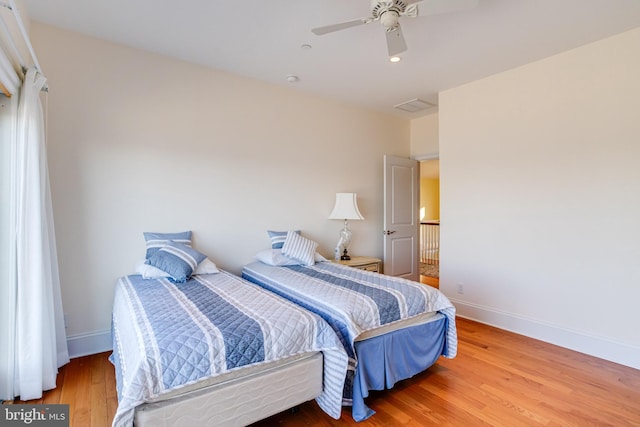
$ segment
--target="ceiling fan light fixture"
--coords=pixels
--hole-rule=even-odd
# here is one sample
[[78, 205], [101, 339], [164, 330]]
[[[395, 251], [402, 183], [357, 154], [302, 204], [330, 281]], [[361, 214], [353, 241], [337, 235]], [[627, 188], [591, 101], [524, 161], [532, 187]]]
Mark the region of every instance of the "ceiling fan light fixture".
[[415, 112], [431, 108], [436, 106], [436, 105], [426, 101], [416, 98], [396, 105], [393, 107], [407, 112]]
[[476, 6], [479, 0], [430, 0], [427, 9], [419, 12], [419, 4], [428, 3], [424, 0], [371, 0], [371, 11], [369, 16], [310, 29], [316, 35], [322, 35], [374, 22], [379, 20], [386, 33], [387, 49], [390, 58], [407, 50], [407, 45], [401, 27], [400, 20], [404, 18], [414, 18], [418, 16], [451, 12], [469, 9]]
[[388, 10], [390, 11], [383, 12], [380, 17], [380, 21], [383, 26], [388, 29], [393, 29], [397, 27], [399, 20], [399, 13], [393, 10]]

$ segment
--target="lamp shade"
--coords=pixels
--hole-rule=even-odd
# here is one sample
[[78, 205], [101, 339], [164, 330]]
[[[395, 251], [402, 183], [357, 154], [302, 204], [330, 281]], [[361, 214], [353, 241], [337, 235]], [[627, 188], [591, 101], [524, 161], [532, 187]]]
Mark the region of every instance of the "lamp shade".
[[334, 208], [329, 217], [329, 219], [349, 220], [362, 220], [364, 219], [359, 210], [357, 204], [357, 193], [336, 193], [336, 200]]

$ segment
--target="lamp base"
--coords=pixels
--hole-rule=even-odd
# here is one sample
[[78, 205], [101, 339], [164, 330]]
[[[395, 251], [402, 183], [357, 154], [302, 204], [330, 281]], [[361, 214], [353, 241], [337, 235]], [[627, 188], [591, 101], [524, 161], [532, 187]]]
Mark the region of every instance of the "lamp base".
[[349, 260], [351, 260], [351, 257], [348, 255], [347, 250], [348, 249], [344, 249], [343, 253], [340, 257], [340, 260], [344, 261]]

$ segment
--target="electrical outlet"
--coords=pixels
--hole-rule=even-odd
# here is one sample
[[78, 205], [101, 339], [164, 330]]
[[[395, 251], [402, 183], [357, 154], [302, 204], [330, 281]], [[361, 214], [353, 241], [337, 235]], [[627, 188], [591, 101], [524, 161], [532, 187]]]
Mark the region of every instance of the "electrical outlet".
[[464, 284], [462, 283], [458, 283], [458, 287], [457, 292], [460, 294], [464, 294]]

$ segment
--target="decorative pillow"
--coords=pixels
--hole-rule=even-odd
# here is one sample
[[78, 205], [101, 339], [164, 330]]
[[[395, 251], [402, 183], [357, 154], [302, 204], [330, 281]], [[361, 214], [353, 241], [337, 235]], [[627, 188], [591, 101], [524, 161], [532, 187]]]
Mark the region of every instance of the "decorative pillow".
[[[145, 261], [141, 261], [136, 267], [136, 273], [141, 275], [145, 279], [151, 279], [171, 277], [169, 274], [151, 265], [145, 263]], [[192, 275], [212, 274], [219, 273], [219, 270], [213, 261], [206, 257], [197, 267]]]
[[169, 274], [170, 279], [178, 283], [185, 282], [190, 277], [197, 267], [207, 256], [190, 247], [170, 240], [167, 244], [155, 252], [146, 262], [151, 265]]
[[183, 231], [185, 232], [173, 233], [165, 233], [145, 232], [143, 233], [146, 244], [146, 254], [145, 259], [149, 259], [154, 253], [167, 244], [168, 241], [172, 240], [175, 242], [183, 244], [190, 247], [191, 245], [192, 231]]
[[285, 241], [282, 248], [282, 254], [288, 257], [298, 261], [302, 264], [308, 266], [315, 264], [315, 254], [318, 244], [311, 240], [301, 236], [298, 232], [292, 231], [288, 231]]
[[[271, 240], [272, 245], [272, 249], [280, 249], [282, 248], [288, 232], [286, 231], [276, 231], [268, 230], [267, 232]], [[300, 234], [300, 230], [296, 230], [295, 232], [299, 234]]]

